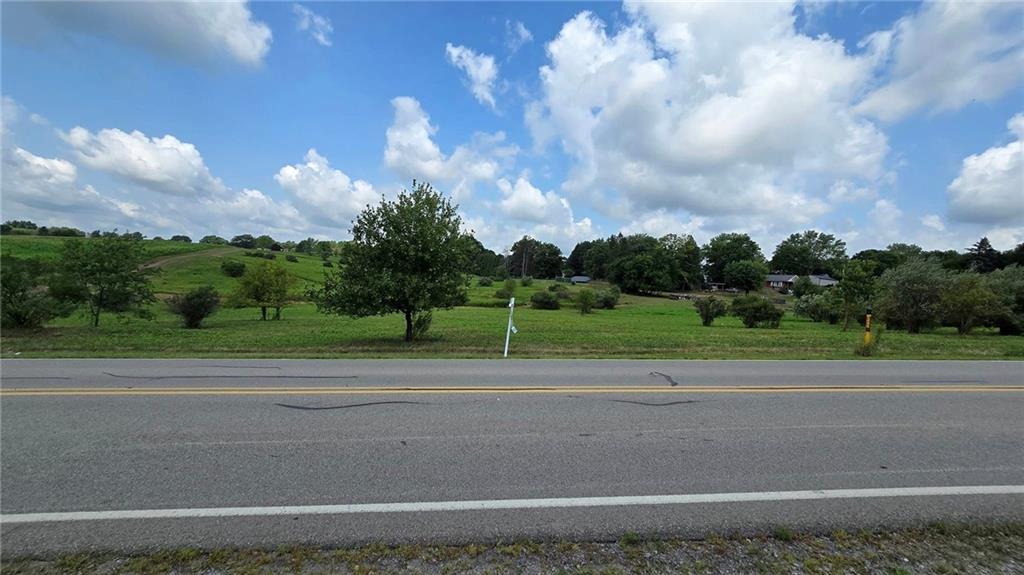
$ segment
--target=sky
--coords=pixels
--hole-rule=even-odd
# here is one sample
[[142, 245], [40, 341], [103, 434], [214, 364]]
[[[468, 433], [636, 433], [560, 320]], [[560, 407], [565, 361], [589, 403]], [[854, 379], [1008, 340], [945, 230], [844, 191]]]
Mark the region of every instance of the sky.
[[567, 254], [577, 242], [618, 233], [691, 234], [702, 244], [720, 232], [748, 232], [768, 255], [784, 237], [809, 228], [845, 239], [851, 252], [896, 242], [916, 243], [928, 249], [964, 249], [985, 234], [999, 250], [1024, 241], [1024, 8], [1020, 2], [668, 3], [335, 3], [323, 2], [3, 3], [0, 7], [0, 91], [3, 95], [1, 219], [31, 219], [40, 224], [139, 231], [151, 236], [269, 234], [280, 240], [349, 238], [350, 221], [368, 204], [394, 197], [414, 179], [429, 182], [457, 202], [466, 228], [491, 249], [501, 252], [525, 234], [557, 244]]

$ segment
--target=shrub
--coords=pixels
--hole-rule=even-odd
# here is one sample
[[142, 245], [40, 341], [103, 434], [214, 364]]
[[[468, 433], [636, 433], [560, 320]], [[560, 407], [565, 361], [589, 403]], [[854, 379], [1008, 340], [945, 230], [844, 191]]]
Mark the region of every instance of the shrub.
[[210, 285], [195, 288], [183, 295], [175, 295], [167, 302], [170, 311], [180, 316], [186, 328], [195, 329], [199, 328], [203, 320], [214, 313], [220, 305], [219, 293]]
[[501, 299], [508, 299], [515, 296], [516, 283], [514, 279], [508, 278], [503, 281], [503, 287], [496, 291], [495, 297]]
[[489, 287], [493, 285], [493, 278], [486, 276], [481, 276], [478, 280], [478, 285], [481, 287]]
[[533, 278], [530, 276], [526, 276], [522, 278], [520, 282], [522, 286], [527, 287], [532, 285], [533, 283]]
[[298, 257], [292, 254], [287, 254], [285, 257], [286, 261], [291, 262], [298, 262]]
[[276, 254], [268, 252], [260, 255], [265, 259], [270, 260], [275, 260], [276, 258]]
[[596, 295], [596, 307], [603, 309], [614, 309], [618, 305], [621, 294], [621, 292], [618, 287], [613, 286], [608, 289], [599, 291]]
[[952, 276], [947, 284], [943, 287], [940, 299], [940, 309], [944, 323], [955, 325], [959, 335], [967, 335], [975, 325], [999, 316], [1004, 312], [1004, 304], [991, 289], [986, 276], [973, 272], [963, 272]]
[[596, 303], [596, 295], [592, 289], [583, 289], [578, 293], [577, 300], [577, 305], [581, 314], [586, 314], [591, 313]]
[[220, 270], [226, 275], [230, 277], [240, 277], [244, 274], [246, 267], [246, 263], [233, 260], [226, 260], [221, 263]]
[[1000, 299], [1002, 303], [1000, 312], [990, 319], [990, 323], [999, 328], [1000, 335], [1019, 335], [1024, 332], [1024, 267], [1016, 265], [1010, 265], [1003, 269], [995, 271], [987, 275], [988, 283], [992, 290]]
[[778, 328], [784, 312], [776, 307], [764, 297], [758, 296], [744, 296], [733, 299], [731, 313], [739, 318], [747, 328], [761, 327], [766, 328]]
[[830, 324], [836, 324], [842, 315], [842, 303], [837, 290], [830, 289], [823, 292], [803, 295], [794, 302], [794, 314], [799, 316], [806, 317], [815, 322], [826, 322]]
[[555, 292], [568, 291], [568, 288], [563, 284], [558, 283], [554, 283], [548, 287], [548, 291]]
[[553, 310], [560, 309], [560, 301], [552, 292], [541, 291], [533, 294], [530, 299], [532, 308], [540, 309]]
[[923, 329], [928, 329], [939, 322], [941, 309], [941, 297], [943, 288], [950, 279], [950, 272], [942, 268], [940, 264], [931, 260], [913, 259], [905, 263], [885, 271], [878, 280], [879, 288], [874, 299], [875, 312], [885, 322], [888, 329], [905, 329], [910, 333], [918, 333]]
[[72, 310], [71, 305], [59, 301], [52, 295], [55, 290], [42, 287], [47, 265], [36, 260], [23, 260], [6, 255], [2, 257], [0, 280], [0, 321], [4, 328], [16, 327], [27, 328], [38, 327], [57, 316], [68, 315]]
[[700, 316], [702, 321], [702, 326], [711, 326], [715, 318], [726, 315], [728, 310], [725, 302], [713, 296], [696, 298], [693, 303], [696, 311]]
[[332, 262], [328, 261], [323, 261], [323, 267], [328, 268], [333, 268], [334, 266]]

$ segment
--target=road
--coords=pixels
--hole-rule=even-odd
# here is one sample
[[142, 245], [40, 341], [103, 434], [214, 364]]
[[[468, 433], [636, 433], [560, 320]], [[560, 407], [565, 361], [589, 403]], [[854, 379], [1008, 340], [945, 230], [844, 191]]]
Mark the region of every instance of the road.
[[127, 551], [172, 546], [276, 545], [286, 543], [345, 545], [372, 542], [456, 542], [534, 537], [608, 539], [630, 531], [656, 536], [765, 531], [777, 525], [810, 530], [906, 525], [935, 520], [1024, 520], [1024, 364], [1017, 362], [528, 361], [6, 360], [0, 364], [0, 526], [4, 556], [90, 549]]

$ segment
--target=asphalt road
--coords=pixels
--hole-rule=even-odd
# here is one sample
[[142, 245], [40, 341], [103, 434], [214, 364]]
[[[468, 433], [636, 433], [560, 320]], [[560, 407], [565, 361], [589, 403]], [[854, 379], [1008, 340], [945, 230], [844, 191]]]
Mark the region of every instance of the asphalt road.
[[626, 532], [680, 535], [764, 531], [778, 525], [810, 530], [904, 525], [936, 520], [1024, 520], [1024, 364], [1017, 362], [432, 361], [6, 360], [0, 364], [0, 532], [5, 556], [87, 549], [135, 550], [171, 546], [276, 545], [286, 543], [345, 545], [372, 542], [458, 542], [523, 537], [612, 539]]

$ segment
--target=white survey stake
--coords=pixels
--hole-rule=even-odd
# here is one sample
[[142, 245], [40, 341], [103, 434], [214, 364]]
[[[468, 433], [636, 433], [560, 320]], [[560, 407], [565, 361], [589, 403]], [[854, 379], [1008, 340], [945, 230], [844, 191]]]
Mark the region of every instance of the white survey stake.
[[512, 333], [519, 333], [513, 322], [513, 317], [515, 302], [515, 298], [511, 297], [508, 307], [510, 308], [504, 351], [504, 357], [508, 357], [510, 337]]

